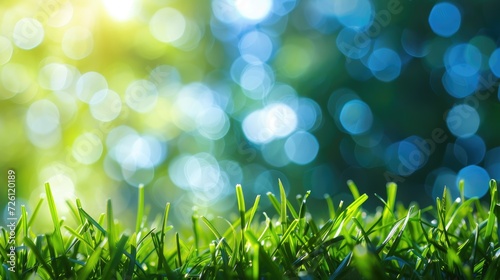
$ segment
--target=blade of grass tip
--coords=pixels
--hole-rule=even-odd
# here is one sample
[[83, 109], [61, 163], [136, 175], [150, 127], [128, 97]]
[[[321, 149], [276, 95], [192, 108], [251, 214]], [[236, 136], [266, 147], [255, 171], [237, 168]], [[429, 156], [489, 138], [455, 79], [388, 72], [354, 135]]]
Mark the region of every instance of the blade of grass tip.
[[170, 207], [170, 203], [166, 203], [166, 204], [162, 221], [162, 236], [163, 240], [161, 241], [165, 242], [165, 236], [167, 229], [167, 224], [169, 213]]
[[193, 213], [192, 217], [193, 231], [195, 251], [195, 256], [198, 256], [199, 250], [199, 236], [198, 225], [198, 221], [199, 217], [197, 213], [197, 208], [195, 207], [193, 207]]
[[405, 231], [408, 224], [409, 219], [412, 214], [414, 208], [413, 204], [409, 209], [405, 218], [400, 229], [399, 228], [399, 232], [392, 244], [390, 248], [388, 254], [387, 252], [386, 257], [394, 255], [396, 249], [398, 249], [398, 246], [403, 234], [404, 234]]
[[306, 221], [305, 217], [307, 209], [306, 208], [306, 204], [307, 200], [310, 195], [311, 191], [310, 190], [306, 192], [306, 193], [302, 199], [300, 206], [299, 211], [298, 219], [300, 220], [300, 233], [301, 231], [304, 235], [305, 234], [307, 230], [306, 225]]
[[245, 220], [245, 216], [246, 210], [243, 191], [242, 192], [242, 187], [239, 183], [236, 186], [236, 192], [238, 208], [240, 216], [241, 236], [241, 259], [245, 258], [244, 257], [245, 237], [245, 224], [246, 226]]
[[[337, 219], [335, 221], [334, 228], [338, 229], [336, 230], [334, 235], [335, 237], [339, 235], [344, 230], [343, 226], [345, 222], [351, 221], [352, 217], [356, 216], [359, 212], [362, 205], [368, 198], [368, 194], [363, 194], [346, 207], [346, 209], [341, 212], [337, 215]], [[339, 207], [339, 211], [341, 209], [340, 205]]]
[[92, 248], [92, 244], [89, 243], [85, 238], [85, 237], [80, 234], [80, 233], [73, 229], [65, 225], [62, 226], [72, 235], [77, 239], [81, 241], [81, 242], [85, 244], [90, 248]]
[[138, 207], [137, 212], [136, 223], [135, 232], [139, 233], [140, 229], [141, 229], [142, 221], [144, 213], [144, 199], [145, 201], [144, 194], [144, 185], [142, 184], [140, 184], [138, 188]]
[[43, 198], [40, 198], [36, 206], [35, 207], [31, 216], [29, 219], [28, 224], [28, 229], [32, 224], [34, 220], [35, 220], [38, 215], [40, 209], [44, 200]]
[[110, 255], [113, 255], [115, 248], [115, 230], [114, 219], [113, 210], [112, 206], [111, 199], [107, 199], [107, 233], [109, 248]]
[[452, 246], [451, 245], [446, 227], [446, 223], [445, 219], [446, 215], [446, 189], [443, 195], [444, 195], [443, 200], [439, 200], [439, 196], [436, 200], [438, 219], [438, 226], [440, 226], [442, 230], [446, 242], [448, 246]]
[[281, 215], [281, 209], [280, 204], [273, 193], [271, 192], [267, 192], [266, 194], [271, 203], [279, 215]]
[[391, 229], [384, 240], [381, 244], [377, 246], [376, 251], [377, 254], [379, 254], [382, 250], [388, 243], [393, 237], [396, 233], [400, 227], [404, 220], [400, 220], [396, 222]]
[[360, 196], [358, 189], [356, 185], [352, 180], [348, 180], [347, 183], [348, 186], [355, 200], [356, 199]]
[[311, 193], [311, 192], [309, 189], [304, 196], [301, 202], [301, 204], [299, 209], [299, 213], [298, 217], [299, 219], [303, 219], [305, 217], [306, 211], [306, 204], [307, 200]]
[[272, 258], [275, 254], [287, 240], [291, 233], [294, 231], [298, 224], [298, 220], [294, 220], [290, 225], [290, 226], [287, 230], [283, 235], [280, 240], [280, 241], [275, 249], [271, 255]]
[[[164, 252], [164, 245], [166, 241], [166, 232], [168, 216], [169, 215], [170, 203], [167, 203], [165, 207], [164, 213], [162, 219], [161, 237], [160, 244], [161, 248], [160, 249], [161, 252]], [[160, 269], [162, 268], [162, 264], [160, 261], [158, 269]], [[144, 199], [142, 199], [142, 209], [144, 206]], [[136, 231], [137, 233], [139, 232], [137, 231]]]
[[[288, 220], [298, 219], [298, 214], [294, 208], [294, 206], [293, 206], [291, 201], [289, 200], [287, 200], [287, 204], [288, 210], [287, 210], [289, 214], [290, 216], [291, 214], [291, 218], [289, 217], [288, 216]], [[300, 206], [300, 203], [299, 204]]]
[[217, 240], [221, 240], [222, 238], [222, 236], [215, 227], [206, 217], [202, 216], [201, 218], [202, 220], [205, 224], [210, 230], [213, 233]]
[[59, 217], [57, 211], [55, 202], [50, 188], [50, 184], [49, 183], [45, 183], [45, 189], [48, 203], [54, 227], [54, 233], [56, 237], [57, 241], [55, 245], [56, 247], [56, 251], [58, 256], [62, 254], [63, 254], [64, 250], [62, 247], [64, 243], [62, 237], [61, 231], [60, 228]]
[[488, 220], [485, 232], [486, 241], [485, 241], [487, 245], [489, 243], [492, 237], [495, 221], [495, 209], [497, 206], [498, 198], [498, 194], [497, 185], [495, 180], [491, 180], [490, 183], [490, 191], [491, 199], [490, 210], [488, 214]]
[[325, 194], [324, 197], [324, 198], [326, 201], [329, 213], [330, 219], [333, 220], [335, 219], [335, 210], [333, 202], [329, 194]]
[[[107, 233], [105, 229], [100, 225], [100, 223], [95, 220], [84, 210], [80, 206], [79, 210], [83, 218], [84, 218], [88, 221], [90, 225], [95, 226], [102, 234], [106, 235]], [[90, 229], [92, 237], [93, 238], [95, 238], [95, 236], [92, 229]], [[102, 218], [102, 215], [101, 216]]]
[[79, 212], [80, 218], [80, 222], [83, 224], [85, 221], [86, 220], [80, 210], [82, 210], [83, 209], [81, 201], [79, 198], [76, 198], [76, 205]]
[[182, 261], [181, 252], [180, 241], [178, 232], [176, 232], [175, 235], [176, 243], [176, 247], [178, 262], [178, 267], [182, 267]]
[[71, 211], [70, 211], [73, 216], [73, 217], [77, 222], [79, 219], [79, 215], [78, 210], [75, 204], [70, 200], [67, 200], [65, 201], [67, 206]]
[[384, 209], [384, 217], [388, 218], [392, 216], [393, 211], [394, 213], [395, 200], [396, 202], [397, 185], [396, 183], [390, 182], [391, 183], [387, 183], [386, 187], [387, 191], [387, 208]]
[[241, 220], [240, 224], [241, 226], [241, 230], [244, 230], [245, 228], [245, 216], [246, 210], [245, 206], [244, 195], [242, 189], [242, 187], [239, 183], [236, 187], [236, 193], [237, 199], [238, 209], [240, 216], [240, 220]]
[[280, 179], [278, 181], [280, 193], [281, 206], [280, 217], [281, 224], [283, 228], [282, 232], [285, 232], [287, 228], [287, 202], [286, 193], [282, 183]]
[[[28, 238], [29, 239], [27, 214], [25, 205], [21, 205], [21, 221], [22, 225], [21, 226], [23, 230], [23, 232], [22, 236]], [[21, 254], [20, 252], [21, 266], [21, 271], [24, 271], [26, 268], [27, 258], [27, 254], [26, 250], [23, 250]]]
[[260, 200], [260, 195], [257, 195], [253, 205], [250, 211], [250, 214], [249, 214], [247, 223], [246, 228], [248, 229], [251, 225], [253, 219], [257, 210]]
[[464, 180], [462, 180], [464, 179], [460, 180], [458, 186], [459, 188], [460, 196], [462, 203], [465, 202], [464, 187]]

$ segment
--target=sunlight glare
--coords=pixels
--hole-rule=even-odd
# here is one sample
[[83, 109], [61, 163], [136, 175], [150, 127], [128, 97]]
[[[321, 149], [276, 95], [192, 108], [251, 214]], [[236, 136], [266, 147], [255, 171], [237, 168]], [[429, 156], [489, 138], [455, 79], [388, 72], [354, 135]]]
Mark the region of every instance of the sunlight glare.
[[272, 8], [272, 1], [268, 0], [239, 0], [235, 2], [238, 12], [244, 17], [248, 19], [258, 21], [264, 19], [270, 12]]
[[130, 19], [133, 15], [134, 14], [134, 10], [136, 10], [136, 1], [134, 0], [103, 0], [104, 7], [111, 17], [119, 21], [122, 21]]

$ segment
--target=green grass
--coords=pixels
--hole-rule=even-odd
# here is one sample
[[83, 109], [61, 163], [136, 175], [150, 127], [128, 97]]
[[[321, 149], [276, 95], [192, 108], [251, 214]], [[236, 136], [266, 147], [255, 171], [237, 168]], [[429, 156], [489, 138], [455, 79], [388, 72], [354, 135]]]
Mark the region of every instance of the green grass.
[[248, 209], [241, 186], [236, 186], [237, 217], [233, 222], [221, 217], [211, 219], [193, 214], [192, 236], [184, 241], [168, 222], [170, 204], [166, 205], [163, 215], [152, 221], [147, 220], [144, 210], [144, 188], [140, 186], [135, 232], [127, 234], [113, 215], [112, 201], [108, 201], [106, 211], [97, 218], [91, 216], [83, 209], [81, 201], [67, 203], [77, 223], [76, 227], [67, 227], [59, 216], [49, 185], [46, 185], [46, 198], [53, 224], [53, 232], [43, 234], [32, 232], [32, 224], [44, 203], [40, 201], [31, 215], [22, 206], [20, 218], [15, 229], [16, 239], [16, 273], [8, 271], [9, 228], [0, 228], [0, 261], [2, 265], [0, 279], [304, 279], [494, 279], [500, 267], [499, 224], [500, 207], [496, 182], [490, 181], [491, 204], [487, 208], [476, 198], [452, 200], [447, 192], [437, 199], [435, 207], [420, 208], [416, 205], [404, 206], [396, 202], [397, 185], [389, 182], [385, 199], [375, 194], [373, 199], [378, 199], [383, 209], [374, 213], [365, 213], [362, 208], [369, 195], [359, 193], [355, 183], [348, 181], [354, 200], [350, 205], [334, 205], [330, 197], [325, 196], [324, 209], [328, 210], [328, 221], [320, 220], [306, 210], [309, 192], [297, 198], [297, 204], [288, 199], [281, 182], [279, 199], [272, 193], [267, 194], [275, 212], [271, 214], [259, 213], [260, 195]]

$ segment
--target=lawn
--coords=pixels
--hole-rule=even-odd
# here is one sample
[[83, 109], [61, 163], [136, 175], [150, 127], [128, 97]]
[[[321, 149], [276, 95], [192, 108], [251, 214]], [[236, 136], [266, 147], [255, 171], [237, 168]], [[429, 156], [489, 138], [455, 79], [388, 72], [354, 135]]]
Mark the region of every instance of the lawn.
[[[267, 193], [267, 197], [275, 209], [274, 213], [259, 212], [259, 203], [262, 198], [258, 195], [250, 208], [245, 202], [242, 186], [236, 185], [237, 218], [232, 221], [220, 216], [211, 219], [193, 214], [191, 234], [187, 239], [181, 238], [178, 231], [169, 224], [170, 203], [166, 204], [164, 214], [148, 221], [144, 203], [144, 187], [139, 187], [137, 217], [135, 229], [127, 229], [114, 217], [112, 200], [107, 201], [107, 211], [98, 217], [90, 217], [80, 200], [66, 202], [78, 227], [70, 227], [59, 217], [49, 183], [45, 185], [46, 199], [41, 199], [32, 213], [27, 213], [24, 205], [15, 227], [2, 227], [0, 234], [0, 261], [3, 265], [0, 273], [1, 279], [495, 279], [500, 260], [498, 217], [500, 213], [496, 181], [490, 181], [491, 204], [487, 207], [476, 198], [464, 199], [462, 182], [461, 198], [452, 201], [446, 190], [433, 206], [422, 208], [415, 204], [402, 205], [396, 201], [397, 185], [388, 182], [386, 196], [360, 194], [353, 181], [348, 182], [354, 201], [349, 205], [335, 205], [327, 195], [324, 202], [329, 216], [328, 220], [319, 219], [307, 209], [310, 192], [290, 200], [279, 181], [280, 194]], [[48, 233], [33, 232], [31, 226], [41, 207], [49, 207], [54, 230]], [[369, 199], [379, 200], [380, 206], [375, 213], [365, 213], [362, 205]]]

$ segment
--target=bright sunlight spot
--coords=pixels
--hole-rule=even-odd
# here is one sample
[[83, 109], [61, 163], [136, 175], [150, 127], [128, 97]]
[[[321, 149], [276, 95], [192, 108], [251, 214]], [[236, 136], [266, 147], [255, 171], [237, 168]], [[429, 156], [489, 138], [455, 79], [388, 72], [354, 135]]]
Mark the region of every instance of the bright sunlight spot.
[[261, 20], [265, 18], [271, 10], [272, 6], [272, 1], [268, 0], [239, 0], [234, 3], [236, 3], [236, 7], [239, 13], [244, 17], [251, 20]]
[[134, 0], [103, 0], [103, 3], [105, 8], [111, 17], [112, 17], [117, 20], [122, 21], [130, 19], [134, 14], [134, 10], [136, 10], [136, 1]]

